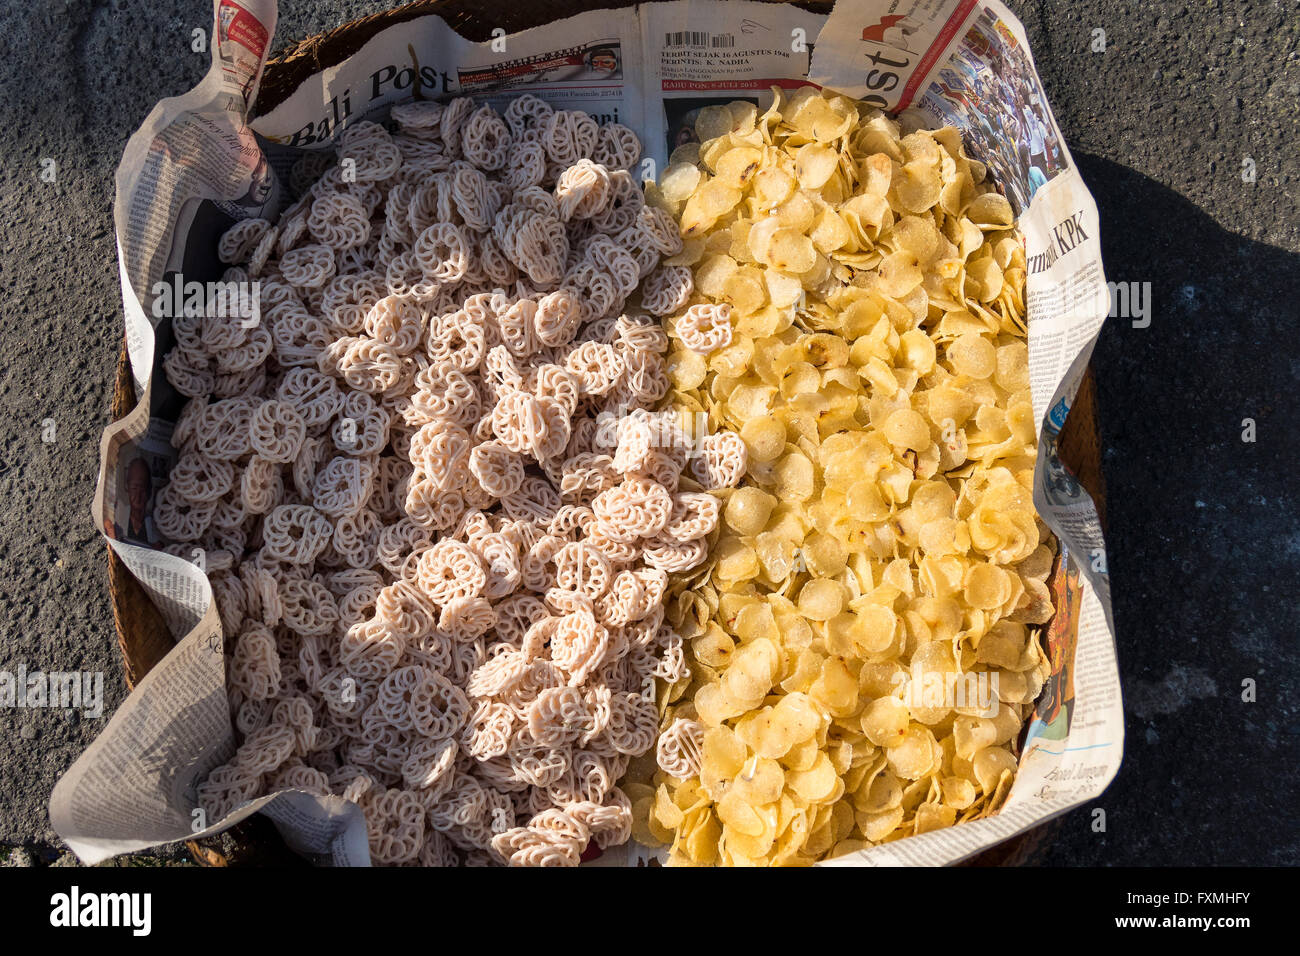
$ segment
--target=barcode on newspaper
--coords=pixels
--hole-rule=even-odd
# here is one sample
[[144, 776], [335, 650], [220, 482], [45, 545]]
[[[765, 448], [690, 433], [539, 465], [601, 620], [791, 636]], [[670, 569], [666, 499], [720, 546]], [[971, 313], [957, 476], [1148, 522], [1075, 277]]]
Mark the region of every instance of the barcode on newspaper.
[[713, 34], [702, 31], [680, 31], [665, 33], [665, 47], [681, 47], [685, 46], [694, 47], [731, 48], [735, 46], [735, 36], [729, 33]]

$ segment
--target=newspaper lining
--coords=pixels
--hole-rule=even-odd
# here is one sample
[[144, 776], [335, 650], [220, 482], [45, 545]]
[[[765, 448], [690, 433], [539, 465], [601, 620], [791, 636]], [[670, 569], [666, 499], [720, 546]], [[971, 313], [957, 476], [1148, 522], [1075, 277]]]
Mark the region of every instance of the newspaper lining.
[[[304, 151], [326, 149], [351, 121], [381, 118], [393, 104], [411, 98], [474, 95], [499, 107], [528, 91], [561, 108], [580, 109], [634, 128], [644, 143], [643, 178], [654, 178], [699, 107], [814, 82], [894, 111], [917, 110], [927, 126], [955, 124], [1010, 199], [1026, 239], [1031, 389], [1041, 434], [1034, 503], [1062, 544], [1062, 567], [1053, 582], [1057, 612], [1046, 637], [1053, 670], [1030, 720], [1016, 780], [1005, 805], [995, 816], [852, 853], [824, 865], [938, 865], [958, 861], [1097, 796], [1115, 776], [1122, 756], [1123, 724], [1103, 537], [1094, 503], [1057, 457], [1057, 440], [1108, 308], [1095, 207], [1052, 117], [1020, 23], [997, 0], [839, 0], [829, 17], [778, 4], [685, 0], [586, 13], [504, 38], [499, 45], [466, 41], [433, 14], [382, 31], [342, 63], [313, 75], [273, 110], [248, 122], [276, 23], [276, 0], [214, 0], [213, 66], [198, 88], [158, 104], [129, 142], [117, 175], [116, 221], [128, 351], [140, 404], [104, 432], [93, 514], [110, 544], [157, 604], [178, 644], [145, 678], [55, 788], [49, 808], [53, 827], [84, 862], [223, 830], [256, 811], [271, 818], [291, 848], [319, 865], [369, 865], [362, 811], [347, 800], [286, 791], [256, 799], [220, 822], [203, 820], [194, 788], [236, 748], [224, 676], [224, 643], [208, 580], [197, 565], [155, 549], [148, 505], [175, 458], [168, 439], [179, 402], [158, 370], [170, 330], [145, 307], [156, 284], [175, 271], [199, 280], [220, 277], [214, 238], [236, 218], [274, 217], [287, 200], [282, 175]], [[642, 864], [654, 852], [632, 845], [605, 853], [598, 865]]]

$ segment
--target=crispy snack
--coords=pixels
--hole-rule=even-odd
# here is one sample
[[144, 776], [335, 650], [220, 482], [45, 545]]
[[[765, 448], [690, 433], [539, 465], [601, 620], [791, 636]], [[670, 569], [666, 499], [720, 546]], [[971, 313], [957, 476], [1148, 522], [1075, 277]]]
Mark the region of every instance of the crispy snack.
[[[694, 290], [668, 315], [670, 400], [684, 416], [706, 412], [711, 426], [738, 446], [724, 466], [747, 472], [740, 488], [720, 488], [724, 525], [704, 567], [671, 577], [667, 615], [687, 643], [688, 671], [663, 698], [658, 766], [627, 785], [638, 840], [671, 846], [670, 861], [685, 864], [803, 864], [990, 814], [1005, 798], [1016, 769], [1015, 738], [1049, 670], [1037, 634], [1052, 613], [1046, 580], [1055, 546], [1034, 512], [1031, 490], [1037, 431], [1030, 401], [1024, 308], [1025, 257], [1010, 211], [953, 129], [906, 131], [881, 112], [808, 88], [783, 96], [759, 116], [750, 103], [704, 109], [696, 126], [702, 143], [678, 151], [650, 200], [678, 220], [684, 247], [664, 265], [693, 269]], [[722, 465], [718, 447], [707, 447], [691, 469], [705, 488]]]
[[[630, 759], [656, 748], [658, 682], [679, 680], [686, 668], [682, 640], [662, 623], [667, 572], [698, 566], [720, 515], [716, 498], [676, 487], [685, 460], [674, 414], [650, 411], [669, 389], [662, 356], [668, 341], [655, 318], [623, 311], [627, 298], [679, 243], [672, 217], [646, 206], [631, 173], [641, 149], [633, 132], [524, 94], [502, 114], [466, 99], [402, 104], [391, 111], [396, 130], [366, 120], [349, 126], [338, 145], [338, 164], [303, 168], [303, 196], [273, 224], [259, 219], [235, 224], [218, 242], [230, 282], [259, 277], [267, 329], [219, 315], [177, 316], [167, 375], [190, 400], [173, 436], [181, 457], [153, 512], [173, 554], [203, 551], [231, 653], [229, 699], [241, 746], [198, 786], [199, 802], [214, 823], [253, 797], [282, 788], [345, 796], [363, 809], [374, 863], [576, 865], [588, 847], [623, 844], [631, 831], [630, 803], [617, 785]], [[658, 272], [655, 288], [664, 313], [684, 300], [690, 270]], [[724, 484], [738, 454], [722, 442], [711, 475]], [[664, 750], [688, 761], [696, 738], [682, 730]]]

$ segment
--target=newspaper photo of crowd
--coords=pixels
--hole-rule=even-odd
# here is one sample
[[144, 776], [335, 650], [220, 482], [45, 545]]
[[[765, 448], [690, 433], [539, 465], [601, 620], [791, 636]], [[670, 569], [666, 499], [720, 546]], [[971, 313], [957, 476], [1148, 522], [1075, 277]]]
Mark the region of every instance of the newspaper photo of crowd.
[[1017, 214], [1027, 208], [1036, 190], [1053, 178], [1066, 164], [1057, 132], [1046, 110], [1042, 85], [1025, 52], [1014, 36], [987, 10], [970, 29], [918, 106], [963, 130], [971, 154], [989, 165], [994, 179], [1002, 185]]

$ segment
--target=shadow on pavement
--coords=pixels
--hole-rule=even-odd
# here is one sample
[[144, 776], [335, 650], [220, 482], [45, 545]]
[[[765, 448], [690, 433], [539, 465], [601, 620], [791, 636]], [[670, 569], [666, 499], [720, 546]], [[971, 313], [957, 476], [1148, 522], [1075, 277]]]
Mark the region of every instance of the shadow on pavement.
[[[1108, 546], [1126, 719], [1126, 754], [1119, 776], [1099, 800], [1064, 817], [1056, 838], [1033, 861], [1048, 864], [1139, 865], [1296, 864], [1296, 846], [1291, 802], [1300, 777], [1294, 761], [1277, 759], [1300, 744], [1294, 692], [1300, 617], [1295, 600], [1300, 591], [1300, 432], [1296, 428], [1300, 382], [1300, 255], [1233, 235], [1187, 199], [1135, 170], [1087, 154], [1075, 157], [1099, 207], [1104, 265], [1110, 282], [1150, 282], [1150, 326], [1134, 329], [1131, 319], [1111, 318], [1094, 354], [1108, 511]], [[1095, 807], [1106, 809], [1106, 833], [1092, 832]], [[1256, 682], [1257, 703], [1242, 701], [1246, 679]]]

